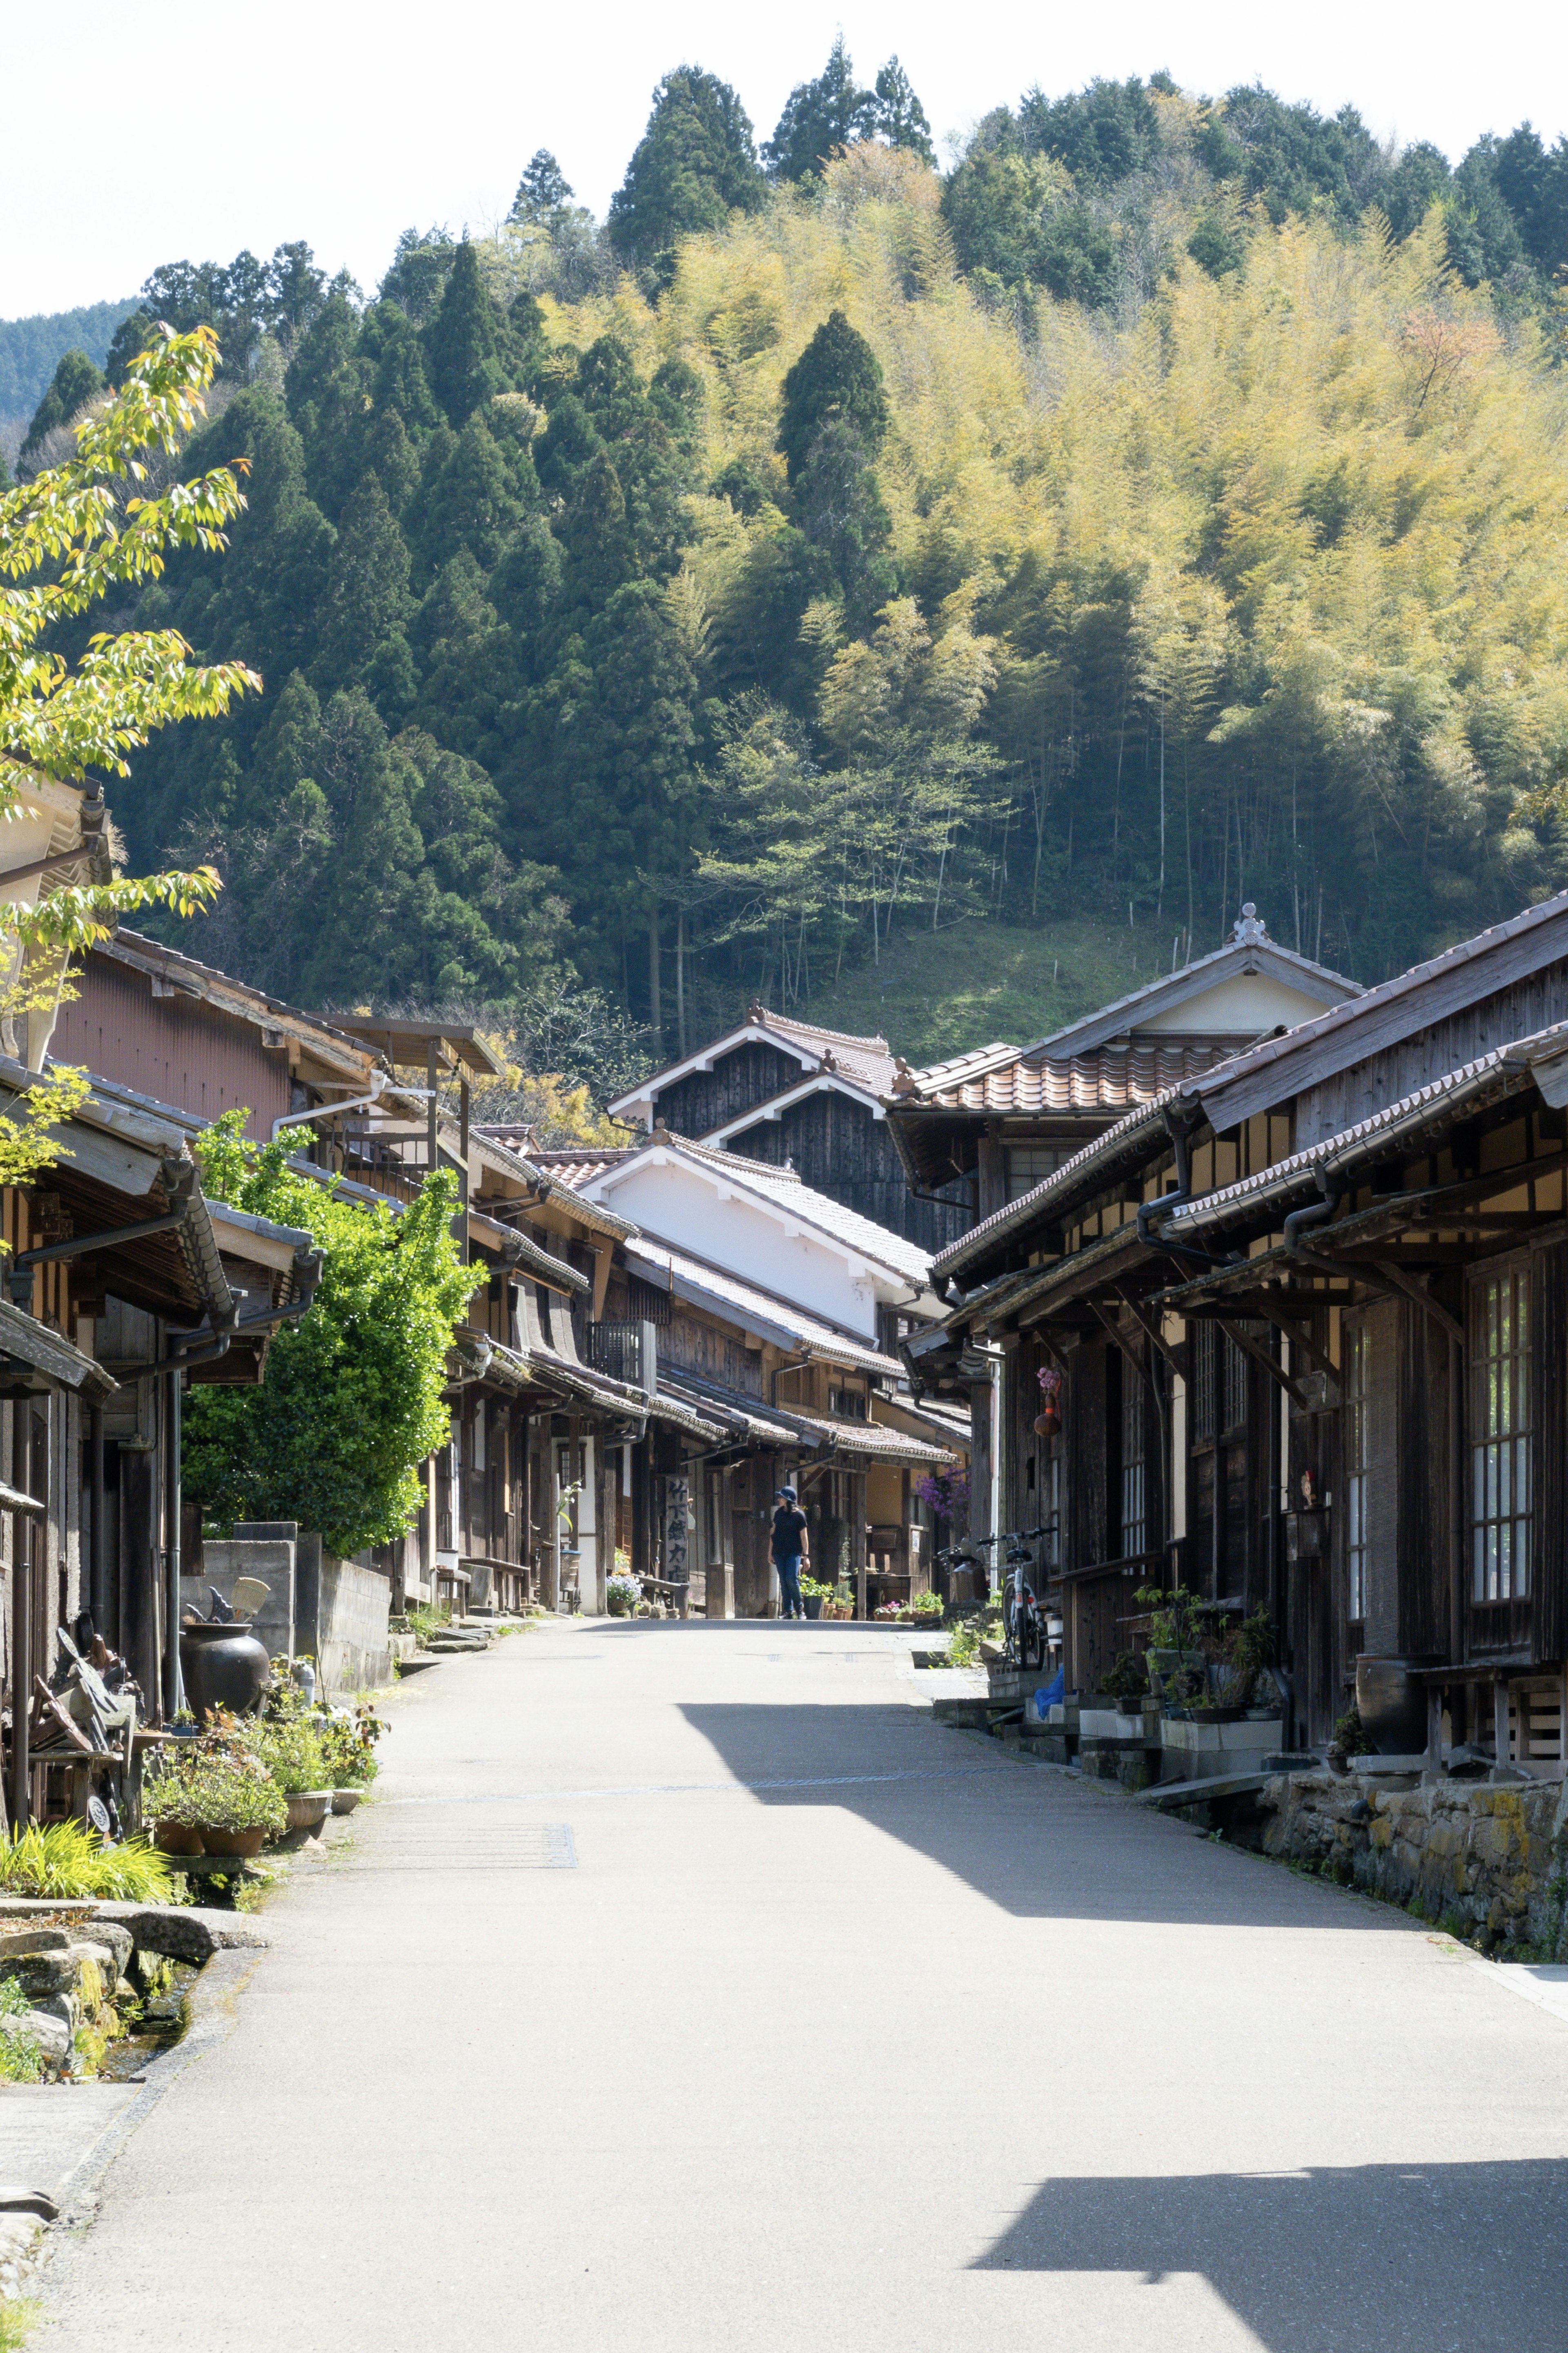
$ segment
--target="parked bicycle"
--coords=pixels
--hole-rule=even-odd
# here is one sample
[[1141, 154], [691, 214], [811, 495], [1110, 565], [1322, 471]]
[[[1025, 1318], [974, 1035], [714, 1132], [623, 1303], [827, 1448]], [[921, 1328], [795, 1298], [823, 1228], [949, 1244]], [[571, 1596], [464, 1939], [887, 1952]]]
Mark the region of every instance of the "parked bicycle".
[[1030, 1530], [1011, 1532], [1005, 1540], [1006, 1576], [1004, 1590], [1005, 1655], [1008, 1664], [1025, 1670], [1042, 1668], [1046, 1662], [1048, 1639], [1045, 1615], [1025, 1572], [1036, 1565], [1028, 1546], [1053, 1532], [1049, 1523]]

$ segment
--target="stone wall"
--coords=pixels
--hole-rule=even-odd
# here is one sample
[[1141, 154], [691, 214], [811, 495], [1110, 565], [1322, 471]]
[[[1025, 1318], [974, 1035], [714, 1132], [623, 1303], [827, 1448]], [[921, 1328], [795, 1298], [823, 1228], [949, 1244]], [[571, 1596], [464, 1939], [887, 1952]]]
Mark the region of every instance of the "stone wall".
[[385, 1686], [392, 1680], [389, 1622], [391, 1589], [388, 1578], [380, 1572], [332, 1556], [323, 1549], [321, 1557], [321, 1601], [316, 1663], [322, 1694], [336, 1697], [354, 1691]]
[[1402, 1905], [1487, 1949], [1526, 1948], [1542, 1960], [1568, 1959], [1568, 1780], [1465, 1780], [1444, 1774], [1337, 1776], [1325, 1770], [1279, 1776], [1261, 1794], [1263, 1851]]

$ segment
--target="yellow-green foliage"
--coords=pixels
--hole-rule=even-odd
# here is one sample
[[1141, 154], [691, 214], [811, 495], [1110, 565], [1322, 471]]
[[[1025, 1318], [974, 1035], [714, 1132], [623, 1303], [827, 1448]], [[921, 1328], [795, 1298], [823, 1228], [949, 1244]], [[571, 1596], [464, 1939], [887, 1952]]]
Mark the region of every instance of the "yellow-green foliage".
[[[1215, 881], [1245, 818], [1247, 861], [1273, 855], [1312, 778], [1338, 862], [1405, 859], [1462, 930], [1484, 873], [1515, 904], [1551, 881], [1568, 772], [1568, 566], [1563, 563], [1568, 370], [1553, 369], [1534, 324], [1500, 329], [1486, 289], [1469, 292], [1447, 270], [1439, 216], [1399, 245], [1374, 213], [1352, 240], [1314, 223], [1249, 221], [1237, 269], [1213, 280], [1174, 244], [1169, 277], [1121, 324], [1041, 294], [1029, 320], [984, 303], [956, 274], [934, 177], [910, 156], [866, 145], [831, 167], [820, 202], [783, 195], [760, 214], [684, 245], [673, 283], [655, 308], [632, 285], [573, 309], [546, 303], [552, 336], [584, 347], [605, 332], [625, 339], [643, 373], [679, 356], [705, 381], [710, 480], [742, 457], [784, 497], [783, 464], [773, 449], [784, 375], [834, 305], [869, 339], [884, 368], [893, 425], [876, 467], [899, 557], [929, 611], [962, 612], [995, 669], [984, 724], [1013, 758], [1043, 764], [1107, 719], [1094, 709], [1097, 632], [1109, 633], [1102, 695], [1157, 730], [1193, 823], [1208, 827]], [[722, 625], [726, 597], [757, 537], [783, 527], [778, 508], [742, 518], [723, 498], [700, 497], [682, 584], [691, 629]]]
[[0, 1846], [0, 1886], [13, 1894], [64, 1898], [96, 1898], [138, 1902], [167, 1902], [172, 1886], [168, 1866], [157, 1852], [138, 1840], [110, 1847], [78, 1822], [63, 1821], [40, 1827], [35, 1823]]

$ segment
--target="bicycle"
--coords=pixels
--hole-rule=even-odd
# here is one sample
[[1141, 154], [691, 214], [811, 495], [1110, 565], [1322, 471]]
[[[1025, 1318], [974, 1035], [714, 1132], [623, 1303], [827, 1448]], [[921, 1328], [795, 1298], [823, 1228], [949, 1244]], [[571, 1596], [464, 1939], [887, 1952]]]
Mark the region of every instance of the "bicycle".
[[1032, 1542], [1051, 1533], [1048, 1524], [1030, 1530], [1012, 1532], [1005, 1539], [1007, 1577], [1004, 1588], [1005, 1655], [1008, 1664], [1024, 1670], [1043, 1668], [1046, 1662], [1048, 1638], [1043, 1611], [1023, 1572], [1036, 1564], [1027, 1547]]

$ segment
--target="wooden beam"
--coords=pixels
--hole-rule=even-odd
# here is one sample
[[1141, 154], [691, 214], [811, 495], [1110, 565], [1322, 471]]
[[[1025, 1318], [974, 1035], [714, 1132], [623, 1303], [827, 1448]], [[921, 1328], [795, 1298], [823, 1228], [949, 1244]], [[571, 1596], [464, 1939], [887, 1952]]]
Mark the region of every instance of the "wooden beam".
[[1260, 1365], [1267, 1374], [1304, 1410], [1309, 1409], [1305, 1393], [1262, 1344], [1229, 1318], [1218, 1317], [1219, 1328], [1247, 1355]]
[[1394, 1288], [1410, 1299], [1438, 1323], [1463, 1346], [1466, 1335], [1461, 1323], [1430, 1295], [1425, 1285], [1392, 1261], [1381, 1261], [1378, 1270]]
[[1123, 1303], [1148, 1338], [1152, 1346], [1162, 1355], [1176, 1377], [1186, 1379], [1185, 1366], [1180, 1344], [1168, 1343], [1159, 1328], [1157, 1320], [1147, 1315], [1138, 1302], [1124, 1299]]

